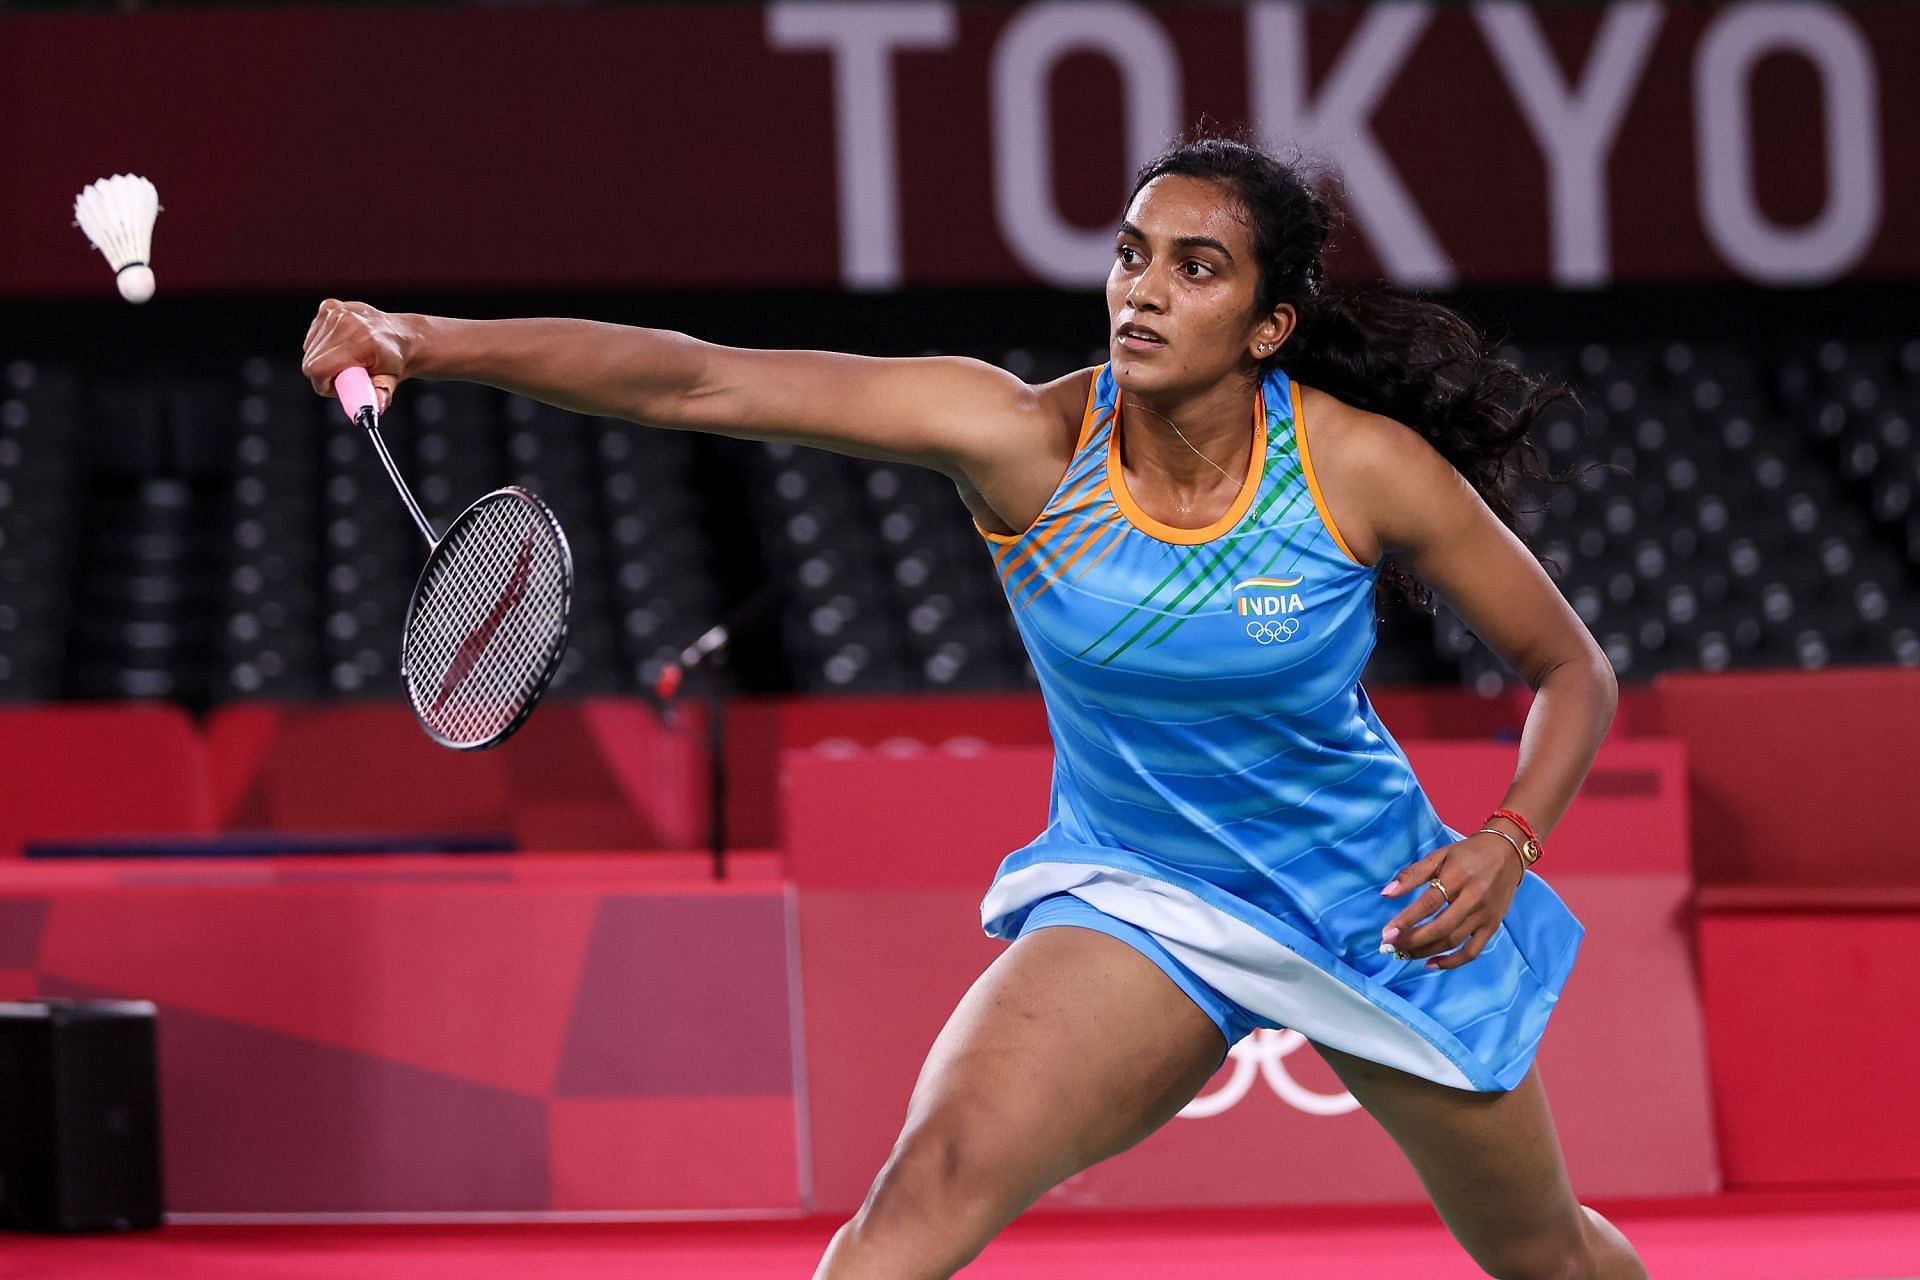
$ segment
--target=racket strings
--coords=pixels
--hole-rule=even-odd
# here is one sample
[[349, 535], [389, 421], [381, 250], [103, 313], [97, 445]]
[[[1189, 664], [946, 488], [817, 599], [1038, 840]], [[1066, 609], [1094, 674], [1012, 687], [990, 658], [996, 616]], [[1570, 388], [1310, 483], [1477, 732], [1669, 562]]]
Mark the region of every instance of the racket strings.
[[508, 731], [543, 689], [564, 642], [570, 571], [565, 545], [544, 512], [517, 494], [502, 493], [481, 501], [456, 523], [434, 552], [415, 597], [403, 644], [409, 697], [422, 722], [443, 739], [458, 746], [485, 743]]

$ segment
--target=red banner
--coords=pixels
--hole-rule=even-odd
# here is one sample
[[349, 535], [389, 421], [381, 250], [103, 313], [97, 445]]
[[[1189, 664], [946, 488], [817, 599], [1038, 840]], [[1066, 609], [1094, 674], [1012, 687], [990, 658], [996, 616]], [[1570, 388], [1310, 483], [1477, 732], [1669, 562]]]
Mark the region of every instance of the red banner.
[[0, 208], [0, 295], [104, 293], [109, 276], [71, 223], [71, 198], [90, 179], [125, 170], [153, 177], [162, 199], [154, 261], [163, 291], [821, 286], [1098, 285], [1132, 168], [1203, 115], [1340, 166], [1353, 221], [1333, 264], [1337, 275], [1387, 274], [1408, 283], [1563, 283], [1732, 278], [1788, 284], [1920, 271], [1920, 10], [1791, 2], [1671, 8], [1643, 1], [1542, 11], [1506, 2], [1443, 9], [1414, 2], [1323, 10], [1270, 0], [1241, 6], [1159, 8], [1121, 3], [783, 3], [760, 6], [491, 10], [301, 10], [0, 19], [0, 165], [10, 189]]

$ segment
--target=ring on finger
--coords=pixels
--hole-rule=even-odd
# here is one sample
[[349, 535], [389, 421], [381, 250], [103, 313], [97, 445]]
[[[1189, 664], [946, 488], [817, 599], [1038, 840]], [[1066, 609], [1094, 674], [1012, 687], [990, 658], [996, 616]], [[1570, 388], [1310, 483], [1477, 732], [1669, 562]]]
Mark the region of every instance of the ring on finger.
[[1451, 901], [1450, 895], [1445, 887], [1439, 879], [1436, 877], [1429, 880], [1428, 884], [1439, 891], [1443, 899], [1443, 904], [1450, 905]]

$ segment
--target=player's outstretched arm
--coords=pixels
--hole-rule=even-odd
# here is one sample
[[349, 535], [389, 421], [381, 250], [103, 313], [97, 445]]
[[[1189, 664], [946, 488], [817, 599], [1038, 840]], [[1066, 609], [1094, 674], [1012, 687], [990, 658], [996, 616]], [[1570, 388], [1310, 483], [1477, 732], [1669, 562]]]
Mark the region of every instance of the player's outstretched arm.
[[786, 440], [856, 455], [901, 460], [963, 477], [1002, 455], [1009, 439], [1034, 439], [1033, 426], [1047, 413], [1042, 391], [985, 362], [957, 357], [885, 359], [819, 351], [739, 349], [711, 344], [674, 332], [571, 319], [469, 320], [385, 313], [362, 304], [326, 301], [307, 335], [302, 371], [324, 395], [339, 371], [356, 363], [368, 368], [383, 391], [412, 376], [479, 382], [582, 413], [761, 440]]

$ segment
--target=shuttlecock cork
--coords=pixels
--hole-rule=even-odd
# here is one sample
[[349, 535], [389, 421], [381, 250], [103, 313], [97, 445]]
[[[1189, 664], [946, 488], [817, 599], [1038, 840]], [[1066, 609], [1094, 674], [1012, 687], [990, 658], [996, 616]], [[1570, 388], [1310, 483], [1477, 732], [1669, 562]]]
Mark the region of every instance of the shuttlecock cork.
[[143, 177], [123, 173], [88, 184], [75, 199], [75, 222], [114, 268], [120, 293], [129, 303], [146, 303], [155, 293], [155, 277], [150, 265], [153, 225], [160, 209], [154, 184]]

